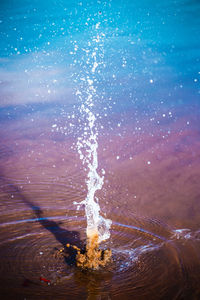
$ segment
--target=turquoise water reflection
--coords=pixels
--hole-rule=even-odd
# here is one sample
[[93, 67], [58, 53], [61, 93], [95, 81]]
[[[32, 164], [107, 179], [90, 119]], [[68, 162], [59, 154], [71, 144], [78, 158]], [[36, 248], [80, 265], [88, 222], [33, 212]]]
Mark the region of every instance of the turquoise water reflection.
[[[1, 106], [41, 103], [63, 103], [72, 105], [78, 101], [74, 96], [74, 88], [80, 85], [79, 74], [86, 71], [84, 51], [88, 41], [95, 32], [95, 25], [99, 23], [101, 33], [105, 34], [104, 43], [104, 65], [100, 66], [96, 82], [97, 94], [103, 107], [110, 107], [109, 111], [123, 111], [129, 109], [152, 109], [159, 110], [161, 106], [176, 108], [176, 106], [197, 104], [200, 92], [199, 83], [200, 71], [199, 50], [200, 46], [199, 37], [200, 22], [199, 17], [200, 5], [198, 1], [172, 1], [165, 2], [137, 1], [18, 1], [1, 1], [0, 31], [1, 35], [0, 56]], [[74, 78], [78, 79], [74, 83]]]

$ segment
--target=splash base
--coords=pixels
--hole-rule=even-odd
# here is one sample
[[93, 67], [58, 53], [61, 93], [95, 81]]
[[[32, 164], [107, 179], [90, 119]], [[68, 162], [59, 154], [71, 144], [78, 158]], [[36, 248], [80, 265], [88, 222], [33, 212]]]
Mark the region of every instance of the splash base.
[[77, 251], [76, 259], [76, 263], [77, 267], [79, 267], [83, 269], [91, 269], [96, 270], [100, 268], [98, 267], [104, 267], [110, 260], [111, 262], [112, 251], [109, 249], [103, 250], [99, 248], [98, 235], [96, 232], [95, 234], [87, 238], [87, 244], [84, 250], [81, 249], [76, 246], [68, 244], [66, 246], [67, 248], [71, 247], [75, 250]]

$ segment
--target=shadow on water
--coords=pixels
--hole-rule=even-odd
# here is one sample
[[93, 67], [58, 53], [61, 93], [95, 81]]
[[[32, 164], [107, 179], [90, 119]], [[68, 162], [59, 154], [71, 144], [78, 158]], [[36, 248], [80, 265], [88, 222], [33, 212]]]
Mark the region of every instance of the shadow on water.
[[79, 232], [75, 231], [70, 231], [59, 226], [63, 223], [61, 222], [56, 222], [52, 220], [49, 220], [46, 216], [45, 218], [44, 213], [41, 208], [37, 205], [36, 205], [25, 196], [24, 195], [18, 187], [18, 186], [13, 183], [8, 179], [1, 175], [0, 178], [0, 187], [2, 191], [10, 195], [15, 194], [17, 194], [20, 198], [27, 206], [31, 208], [37, 218], [37, 221], [47, 230], [52, 234], [53, 234], [57, 241], [64, 247], [64, 251], [66, 255], [65, 258], [66, 263], [71, 266], [75, 265], [76, 261], [76, 257], [77, 251], [75, 250], [71, 247], [66, 247], [66, 244], [73, 244], [79, 247], [83, 247], [83, 243], [80, 239], [80, 235]]
[[[65, 261], [68, 266], [76, 266], [76, 257], [77, 251], [71, 247], [66, 247], [66, 244], [76, 245], [80, 248], [84, 249], [84, 242], [80, 240], [80, 236], [79, 232], [75, 231], [70, 231], [59, 226], [63, 223], [53, 221], [44, 216], [43, 210], [37, 205], [36, 205], [31, 201], [21, 192], [20, 188], [8, 179], [1, 174], [0, 177], [0, 188], [2, 191], [10, 196], [14, 194], [19, 196], [23, 203], [30, 207], [37, 219], [36, 219], [45, 229], [49, 231], [64, 248], [64, 257]], [[101, 289], [102, 283], [106, 278], [107, 282], [111, 280], [112, 275], [109, 271], [103, 278], [101, 273], [95, 272], [88, 270], [82, 270], [77, 267], [74, 271], [74, 279], [77, 285], [78, 286], [86, 290], [87, 298], [89, 300], [96, 300], [101, 298]], [[23, 287], [30, 286], [30, 284], [36, 286], [35, 282], [31, 281], [26, 278], [23, 283]], [[103, 293], [107, 296], [107, 291]]]

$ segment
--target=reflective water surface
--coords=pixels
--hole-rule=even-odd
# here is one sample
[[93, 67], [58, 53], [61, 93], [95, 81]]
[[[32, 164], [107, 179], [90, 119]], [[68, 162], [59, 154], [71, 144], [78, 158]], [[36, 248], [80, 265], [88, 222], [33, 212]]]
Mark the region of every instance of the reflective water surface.
[[[199, 295], [200, 245], [199, 214], [199, 133], [196, 129], [190, 130], [186, 128], [180, 133], [174, 132], [163, 144], [163, 138], [155, 132], [153, 137], [149, 136], [148, 131], [136, 137], [132, 136], [131, 128], [120, 138], [118, 132], [107, 132], [107, 138], [102, 136], [99, 140], [100, 150], [99, 149], [100, 162], [107, 171], [104, 186], [98, 195], [103, 215], [112, 219], [111, 238], [100, 247], [112, 249], [112, 262], [104, 269], [97, 271], [81, 271], [76, 268], [73, 253], [69, 253], [69, 260], [58, 255], [59, 251], [69, 243], [82, 247], [85, 242], [86, 217], [82, 207], [78, 212], [72, 202], [81, 201], [86, 195], [85, 177], [77, 152], [71, 148], [73, 138], [57, 133], [51, 132], [50, 119], [37, 121], [37, 125], [30, 126], [29, 120], [21, 120], [4, 122], [1, 138], [1, 239], [0, 243], [1, 263], [1, 292], [5, 299], [17, 299], [21, 297], [29, 299], [49, 299], [53, 297], [57, 299], [119, 299], [126, 296], [127, 299], [198, 299]], [[50, 280], [50, 285], [40, 281], [40, 277]], [[129, 149], [134, 149], [134, 158], [130, 159]], [[185, 119], [180, 125], [184, 128]], [[116, 159], [117, 154], [120, 158]]]
[[[2, 35], [0, 65], [0, 155], [0, 295], [5, 299], [200, 299], [200, 194], [199, 190], [200, 166], [199, 48], [199, 1], [170, 1], [158, 4], [148, 0], [136, 1], [21, 1], [15, 2], [10, 0], [1, 2], [0, 31]], [[101, 33], [105, 34], [102, 61], [93, 84], [97, 91], [92, 109], [96, 117], [98, 133], [98, 150], [99, 164], [98, 171], [105, 170], [103, 187], [97, 193], [102, 216], [112, 220], [111, 238], [101, 244], [101, 248], [111, 248], [113, 260], [104, 268], [94, 271], [78, 269], [75, 265], [75, 252], [66, 249], [67, 242], [82, 248], [86, 240], [86, 218], [83, 205], [79, 208], [74, 203], [83, 201], [87, 195], [86, 172], [81, 163], [76, 145], [78, 137], [84, 132], [85, 120], [78, 109], [80, 104], [75, 95], [76, 89], [81, 89], [83, 76], [87, 76], [85, 51], [99, 21]], [[64, 247], [67, 255], [63, 257], [61, 251]]]

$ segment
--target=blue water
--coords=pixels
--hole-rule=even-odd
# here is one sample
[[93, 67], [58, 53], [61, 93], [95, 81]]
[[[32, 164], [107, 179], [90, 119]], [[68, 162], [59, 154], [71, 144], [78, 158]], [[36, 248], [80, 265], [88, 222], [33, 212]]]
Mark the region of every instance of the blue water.
[[85, 72], [87, 67], [83, 50], [96, 31], [95, 26], [100, 21], [100, 32], [105, 34], [103, 49], [103, 60], [104, 64], [99, 67], [99, 72], [96, 76], [95, 86], [97, 90], [97, 110], [102, 109], [106, 110], [106, 115], [115, 112], [138, 111], [145, 112], [147, 116], [152, 117], [152, 111], [169, 113], [171, 109], [175, 111], [181, 107], [184, 111], [192, 113], [199, 109], [200, 87], [199, 83], [200, 77], [200, 41], [199, 37], [200, 27], [200, 2], [179, 0], [159, 1], [142, 0], [138, 1], [66, 1], [59, 0], [41, 1], [13, 1], [1, 1], [0, 8], [0, 95], [1, 119], [5, 118], [5, 114], [11, 109], [10, 114], [15, 117], [14, 109], [27, 114], [27, 110], [48, 110], [51, 106], [51, 113], [63, 105], [72, 106], [77, 104], [77, 99], [74, 95], [74, 89], [80, 86], [80, 74]]

